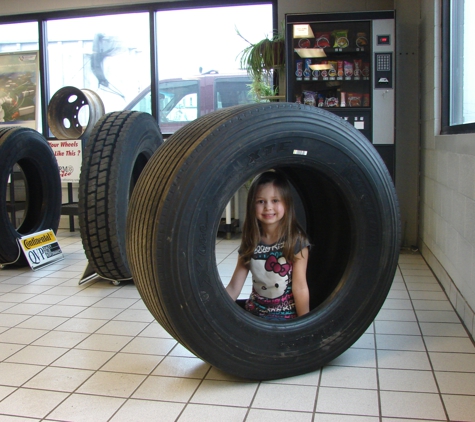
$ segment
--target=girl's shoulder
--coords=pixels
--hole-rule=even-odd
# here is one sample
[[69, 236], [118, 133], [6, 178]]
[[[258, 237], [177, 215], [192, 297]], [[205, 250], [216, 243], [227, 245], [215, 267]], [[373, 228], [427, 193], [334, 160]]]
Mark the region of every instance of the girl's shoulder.
[[305, 234], [306, 233], [300, 232], [296, 239], [296, 241], [294, 247], [294, 254], [298, 254], [299, 252], [307, 247], [311, 247], [311, 243]]

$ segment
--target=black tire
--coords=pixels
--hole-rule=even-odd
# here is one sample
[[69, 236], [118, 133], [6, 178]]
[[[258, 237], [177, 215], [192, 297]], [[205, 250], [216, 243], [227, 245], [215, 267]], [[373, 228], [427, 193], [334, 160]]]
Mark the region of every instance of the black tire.
[[99, 276], [115, 281], [130, 280], [131, 276], [126, 256], [125, 235], [126, 218], [130, 196], [140, 173], [152, 155], [162, 143], [163, 139], [157, 123], [150, 114], [133, 111], [124, 111], [106, 114], [95, 125], [86, 147], [81, 169], [79, 189], [79, 216], [80, 232], [87, 259]]
[[[253, 379], [268, 379], [292, 376], [315, 370], [335, 358], [352, 345], [366, 330], [380, 310], [392, 283], [399, 253], [400, 235], [399, 209], [392, 180], [382, 160], [368, 140], [341, 118], [317, 108], [288, 103], [234, 107], [203, 116], [174, 134], [152, 158], [142, 173], [131, 200], [127, 225], [127, 251], [135, 283], [146, 305], [155, 317], [180, 343], [202, 359], [222, 370], [237, 376]], [[221, 215], [228, 201], [241, 185], [259, 173], [270, 168], [279, 168], [287, 173], [301, 201], [307, 233], [312, 242], [307, 275], [311, 296], [311, 313], [288, 322], [278, 323], [255, 317], [232, 302], [224, 289], [217, 270], [215, 258], [215, 239]]]
[[[47, 229], [51, 229], [56, 233], [59, 226], [62, 199], [61, 184], [57, 161], [50, 146], [44, 137], [33, 129], [17, 127], [7, 127], [0, 130], [0, 263], [18, 266], [27, 266], [28, 262], [20, 251], [17, 239], [23, 236]], [[15, 165], [20, 166], [25, 182], [25, 190], [26, 200], [23, 219], [18, 227], [12, 224], [7, 211], [7, 190], [9, 177]]]

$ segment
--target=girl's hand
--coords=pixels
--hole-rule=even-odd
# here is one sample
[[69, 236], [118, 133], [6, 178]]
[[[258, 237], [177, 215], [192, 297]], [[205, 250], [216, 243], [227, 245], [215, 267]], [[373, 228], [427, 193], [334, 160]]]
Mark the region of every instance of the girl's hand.
[[241, 257], [239, 257], [231, 280], [226, 288], [226, 290], [233, 300], [236, 301], [239, 296], [241, 292], [248, 274], [249, 270], [248, 266], [244, 264]]

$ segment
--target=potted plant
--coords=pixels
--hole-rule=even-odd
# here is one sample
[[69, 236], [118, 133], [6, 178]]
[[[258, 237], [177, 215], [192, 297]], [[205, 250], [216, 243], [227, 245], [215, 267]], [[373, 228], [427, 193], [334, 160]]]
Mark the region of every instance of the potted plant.
[[266, 36], [265, 38], [254, 44], [250, 42], [242, 36], [237, 29], [237, 34], [249, 44], [240, 54], [240, 64], [241, 68], [246, 69], [249, 75], [253, 80], [251, 87], [251, 91], [256, 97], [258, 101], [271, 98], [277, 96], [278, 90], [274, 85], [274, 72], [284, 67], [285, 63], [285, 42], [283, 34], [276, 34], [271, 37]]

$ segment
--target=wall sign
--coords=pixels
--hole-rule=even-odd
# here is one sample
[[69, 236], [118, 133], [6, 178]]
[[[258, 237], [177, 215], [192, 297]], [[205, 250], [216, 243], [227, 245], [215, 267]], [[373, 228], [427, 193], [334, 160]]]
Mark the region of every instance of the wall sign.
[[82, 157], [82, 143], [81, 139], [75, 139], [61, 140], [57, 139], [55, 140], [49, 140], [48, 142], [53, 151], [58, 163], [58, 167], [62, 183], [72, 182], [77, 183], [79, 182]]

